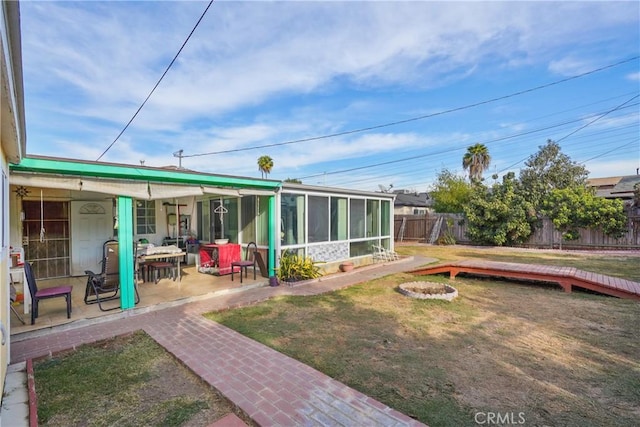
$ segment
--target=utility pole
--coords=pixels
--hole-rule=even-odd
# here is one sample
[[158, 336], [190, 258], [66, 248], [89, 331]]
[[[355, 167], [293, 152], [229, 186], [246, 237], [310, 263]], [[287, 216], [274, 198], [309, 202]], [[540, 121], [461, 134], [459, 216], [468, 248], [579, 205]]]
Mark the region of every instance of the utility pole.
[[181, 149], [173, 153], [173, 156], [179, 158], [179, 162], [178, 169], [182, 169], [182, 165], [183, 151], [185, 150]]

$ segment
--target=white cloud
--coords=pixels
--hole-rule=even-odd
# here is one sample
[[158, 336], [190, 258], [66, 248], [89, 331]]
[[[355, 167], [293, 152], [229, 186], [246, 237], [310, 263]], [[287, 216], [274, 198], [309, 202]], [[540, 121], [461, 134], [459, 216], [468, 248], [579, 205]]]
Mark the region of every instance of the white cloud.
[[633, 81], [640, 81], [640, 72], [634, 72], [636, 73], [631, 73], [626, 76], [627, 79]]
[[575, 76], [589, 71], [597, 67], [592, 61], [582, 58], [575, 58], [570, 56], [557, 60], [550, 61], [549, 70], [553, 73], [565, 76]]
[[[186, 155], [272, 144], [374, 125], [407, 117], [408, 111], [440, 111], [445, 108], [424, 101], [402, 111], [394, 111], [378, 94], [399, 90], [408, 96], [430, 89], [440, 89], [482, 73], [538, 67], [565, 75], [596, 67], [627, 52], [613, 49], [605, 55], [588, 55], [590, 43], [598, 43], [606, 29], [639, 22], [636, 3], [576, 2], [222, 2], [214, 3], [170, 71], [142, 111], [104, 160], [153, 165], [178, 164], [172, 153], [183, 148]], [[31, 138], [28, 152], [94, 159], [113, 141], [150, 91], [207, 5], [202, 2], [24, 2], [22, 6], [24, 59], [28, 131], [46, 129], [51, 136], [63, 129], [65, 133], [40, 142], [41, 137]], [[312, 144], [295, 144], [223, 155], [185, 158], [184, 163], [193, 169], [259, 176], [255, 162], [259, 155], [270, 154], [285, 173], [337, 158], [356, 158], [446, 145], [444, 135], [459, 131], [446, 140], [462, 144], [478, 139], [480, 133], [457, 128], [433, 131], [422, 133], [401, 128], [328, 139]], [[498, 122], [518, 126], [518, 118], [506, 117]], [[614, 45], [623, 46], [623, 41], [613, 38]], [[448, 106], [461, 105], [456, 98]], [[394, 106], [404, 103], [400, 95]], [[72, 140], [75, 133], [79, 147]]]

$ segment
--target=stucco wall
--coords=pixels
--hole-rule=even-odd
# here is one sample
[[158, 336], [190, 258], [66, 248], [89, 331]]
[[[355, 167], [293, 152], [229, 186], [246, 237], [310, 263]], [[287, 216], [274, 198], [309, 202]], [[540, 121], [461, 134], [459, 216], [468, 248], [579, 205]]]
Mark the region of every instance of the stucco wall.
[[[2, 241], [0, 244], [1, 248], [0, 261], [0, 321], [6, 332], [7, 336], [2, 338], [6, 339], [5, 344], [0, 346], [0, 397], [4, 392], [4, 382], [9, 362], [9, 324], [10, 320], [9, 299], [9, 253], [8, 236], [6, 235], [9, 231], [9, 208], [6, 202], [10, 197], [4, 197], [0, 202], [2, 214], [2, 228], [5, 234], [1, 237]], [[1, 156], [2, 172], [3, 176], [8, 177], [8, 166], [5, 155], [3, 150], [0, 150], [2, 154]], [[2, 180], [3, 189], [0, 194], [7, 195], [9, 190], [8, 179]]]

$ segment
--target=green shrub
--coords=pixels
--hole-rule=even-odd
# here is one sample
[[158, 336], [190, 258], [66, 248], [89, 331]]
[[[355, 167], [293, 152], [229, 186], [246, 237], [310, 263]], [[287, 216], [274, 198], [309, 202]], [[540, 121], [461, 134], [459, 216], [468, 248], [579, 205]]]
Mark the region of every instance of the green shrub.
[[310, 257], [301, 256], [294, 252], [290, 251], [284, 251], [280, 259], [280, 266], [276, 270], [278, 280], [290, 282], [313, 279], [321, 276], [320, 270], [319, 268]]

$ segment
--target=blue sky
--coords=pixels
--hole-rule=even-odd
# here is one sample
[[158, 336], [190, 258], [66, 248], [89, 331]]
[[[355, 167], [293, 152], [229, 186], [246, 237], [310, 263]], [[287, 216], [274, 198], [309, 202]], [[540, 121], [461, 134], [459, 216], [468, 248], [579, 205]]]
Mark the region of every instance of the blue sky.
[[[268, 154], [274, 161], [271, 179], [300, 178], [304, 183], [377, 191], [380, 186], [426, 191], [443, 168], [462, 174], [461, 159], [467, 147], [478, 142], [486, 144], [493, 159], [485, 179], [524, 167], [524, 161], [549, 139], [557, 140], [573, 161], [584, 162], [592, 177], [634, 175], [640, 164], [640, 2], [546, 2], [247, 2], [215, 1], [152, 96], [118, 141], [101, 157], [101, 161], [152, 166], [179, 165], [173, 153], [183, 149], [182, 167], [212, 173], [258, 177], [257, 157]], [[209, 2], [90, 2], [22, 1], [21, 9], [27, 140], [27, 153], [90, 160], [97, 160], [128, 123], [179, 50]]]

